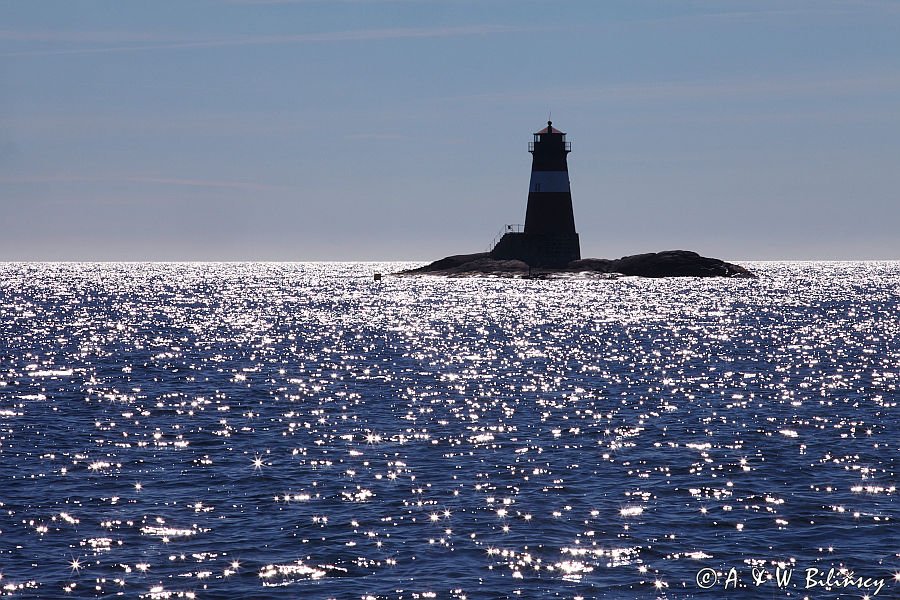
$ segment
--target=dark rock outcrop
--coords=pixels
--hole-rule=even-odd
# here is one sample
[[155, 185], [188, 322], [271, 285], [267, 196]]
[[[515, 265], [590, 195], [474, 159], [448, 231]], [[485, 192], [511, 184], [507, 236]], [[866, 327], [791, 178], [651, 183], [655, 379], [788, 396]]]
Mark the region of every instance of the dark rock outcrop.
[[529, 273], [530, 267], [525, 262], [517, 260], [502, 260], [492, 259], [489, 252], [462, 255], [454, 255], [433, 262], [425, 266], [401, 272], [401, 274], [467, 275], [512, 275]]
[[399, 274], [406, 275], [413, 275], [418, 273], [436, 275], [508, 275], [527, 274], [530, 268], [527, 264], [519, 260], [498, 260], [491, 258], [490, 252], [480, 252], [476, 254], [458, 254], [437, 260], [432, 263], [416, 269], [410, 269]]
[[616, 260], [593, 258], [586, 258], [574, 261], [573, 261], [568, 264], [567, 269], [571, 269], [576, 272], [586, 272], [609, 273], [614, 271], [613, 266]]
[[612, 261], [611, 270], [620, 274], [648, 277], [753, 277], [752, 273], [743, 267], [714, 258], [703, 257], [694, 252], [681, 250], [675, 250], [656, 253], [651, 253], [628, 256]]
[[517, 260], [494, 260], [488, 252], [472, 254], [450, 256], [421, 267], [402, 272], [399, 274], [428, 274], [454, 276], [477, 275], [535, 276], [550, 275], [557, 273], [583, 273], [587, 272], [647, 277], [732, 277], [751, 278], [756, 276], [745, 268], [719, 259], [704, 257], [694, 252], [682, 250], [667, 251], [627, 256], [615, 260], [591, 258], [573, 261], [564, 268], [554, 269], [532, 269], [527, 263]]
[[490, 257], [490, 252], [483, 252], [479, 253], [454, 255], [433, 262], [425, 266], [403, 272], [405, 273], [425, 273], [449, 270], [468, 264], [482, 261]]

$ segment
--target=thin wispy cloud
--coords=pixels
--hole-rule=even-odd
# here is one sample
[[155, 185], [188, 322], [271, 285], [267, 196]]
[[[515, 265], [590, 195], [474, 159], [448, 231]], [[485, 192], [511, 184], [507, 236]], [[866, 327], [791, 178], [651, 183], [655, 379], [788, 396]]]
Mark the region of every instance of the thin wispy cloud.
[[166, 186], [235, 190], [259, 192], [282, 192], [292, 190], [289, 186], [276, 185], [254, 182], [226, 180], [213, 180], [185, 178], [147, 176], [130, 176], [116, 177], [69, 175], [53, 175], [49, 176], [18, 176], [0, 177], [0, 185], [44, 185], [48, 184], [61, 185], [84, 184], [119, 185], [126, 184], [152, 184]]
[[[240, 5], [280, 5], [338, 3], [353, 4], [397, 4], [401, 3], [405, 4], [416, 3], [420, 4], [424, 3], [457, 2], [461, 0], [223, 0], [225, 4]], [[488, 0], [463, 0], [470, 2], [483, 2]]]
[[306, 114], [299, 112], [280, 112], [275, 114], [246, 110], [236, 110], [227, 112], [191, 111], [184, 113], [170, 113], [163, 111], [142, 111], [137, 119], [132, 111], [76, 111], [63, 108], [52, 112], [44, 111], [30, 112], [21, 111], [14, 114], [0, 114], [0, 150], [2, 150], [4, 133], [17, 139], [34, 136], [49, 136], [59, 140], [70, 135], [87, 135], [94, 139], [140, 135], [190, 135], [209, 136], [213, 138], [236, 136], [269, 136], [282, 137], [299, 135], [309, 131], [312, 127]]
[[409, 140], [411, 136], [391, 133], [353, 133], [345, 136], [345, 139], [363, 141], [396, 141]]
[[[246, 46], [281, 45], [321, 43], [356, 42], [415, 39], [448, 38], [529, 32], [533, 32], [543, 28], [500, 25], [478, 24], [459, 26], [404, 28], [385, 28], [314, 33], [242, 36], [162, 42], [149, 44], [139, 42], [145, 41], [125, 33], [116, 38], [114, 33], [109, 35], [108, 42], [118, 45], [72, 48], [35, 49], [0, 53], [1, 57], [115, 53], [125, 52], [211, 48]], [[30, 35], [35, 37], [46, 36], [44, 41], [73, 41], [83, 35], [88, 38], [90, 34], [67, 33], [54, 40], [48, 31], [19, 34], [23, 39]], [[137, 42], [132, 45], [124, 45], [132, 42]]]
[[0, 41], [43, 43], [74, 44], [85, 43], [100, 44], [144, 43], [148, 42], [167, 43], [183, 42], [188, 41], [183, 37], [175, 36], [153, 32], [125, 31], [86, 31], [54, 30], [18, 30], [0, 29]]
[[782, 0], [689, 0], [680, 3], [683, 8], [699, 10], [693, 14], [724, 15], [759, 15], [798, 14], [827, 11], [852, 11], [856, 12], [867, 11], [889, 12], [896, 13], [900, 8], [896, 0], [793, 0], [789, 3]]
[[607, 100], [620, 101], [668, 101], [680, 99], [704, 99], [730, 97], [747, 98], [754, 97], [771, 98], [777, 96], [827, 95], [831, 97], [854, 96], [900, 90], [900, 71], [886, 71], [879, 73], [849, 75], [841, 74], [826, 74], [804, 78], [758, 78], [615, 83], [602, 85], [559, 87], [546, 91], [532, 89], [457, 96], [447, 99], [451, 101], [467, 100], [522, 101], [530, 103], [544, 100], [558, 102], [594, 102]]

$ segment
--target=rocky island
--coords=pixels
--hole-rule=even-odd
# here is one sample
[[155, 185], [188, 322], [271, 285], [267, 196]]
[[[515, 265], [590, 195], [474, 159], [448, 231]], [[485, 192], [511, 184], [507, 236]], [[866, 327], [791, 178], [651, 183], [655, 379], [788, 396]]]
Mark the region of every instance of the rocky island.
[[402, 275], [426, 274], [456, 276], [478, 275], [527, 276], [548, 276], [561, 273], [594, 273], [649, 277], [756, 277], [743, 267], [717, 259], [704, 257], [692, 251], [675, 250], [626, 256], [618, 259], [581, 258], [579, 236], [576, 231], [566, 156], [571, 152], [571, 143], [566, 140], [566, 134], [553, 127], [549, 120], [546, 128], [534, 133], [534, 140], [528, 144], [533, 160], [525, 222], [524, 226], [506, 225], [490, 251], [473, 254], [453, 255], [419, 268], [403, 271]]
[[534, 267], [521, 260], [493, 258], [490, 252], [450, 256], [421, 267], [404, 271], [398, 274], [405, 275], [426, 274], [463, 277], [477, 275], [520, 276], [543, 277], [567, 273], [595, 273], [628, 276], [655, 277], [722, 277], [755, 278], [754, 274], [745, 268], [719, 259], [704, 257], [694, 252], [682, 250], [667, 251], [626, 256], [618, 259], [606, 259], [590, 258], [574, 260], [562, 267]]

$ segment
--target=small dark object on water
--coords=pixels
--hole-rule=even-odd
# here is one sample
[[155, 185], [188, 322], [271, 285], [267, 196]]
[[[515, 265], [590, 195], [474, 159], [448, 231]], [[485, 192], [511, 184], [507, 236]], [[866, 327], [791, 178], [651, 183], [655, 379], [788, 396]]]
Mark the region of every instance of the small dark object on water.
[[382, 274], [380, 273], [375, 273], [374, 276], [374, 281], [381, 281], [382, 279]]

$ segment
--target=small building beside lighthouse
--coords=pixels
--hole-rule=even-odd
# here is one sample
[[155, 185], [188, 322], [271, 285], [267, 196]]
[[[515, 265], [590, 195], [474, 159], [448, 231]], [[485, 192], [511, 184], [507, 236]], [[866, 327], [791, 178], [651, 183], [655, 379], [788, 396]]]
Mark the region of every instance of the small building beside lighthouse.
[[520, 260], [533, 267], [564, 268], [569, 262], [581, 259], [579, 238], [575, 228], [571, 193], [567, 165], [567, 156], [571, 149], [571, 143], [566, 141], [566, 134], [552, 126], [552, 121], [547, 121], [547, 127], [535, 133], [533, 141], [529, 143], [529, 151], [533, 156], [532, 168], [524, 227], [507, 226], [504, 234], [490, 252], [490, 257], [497, 260]]

